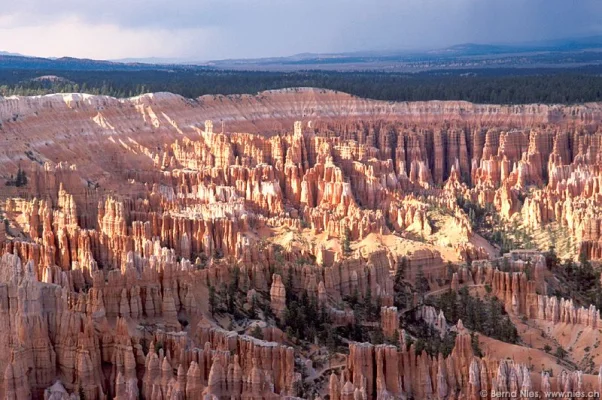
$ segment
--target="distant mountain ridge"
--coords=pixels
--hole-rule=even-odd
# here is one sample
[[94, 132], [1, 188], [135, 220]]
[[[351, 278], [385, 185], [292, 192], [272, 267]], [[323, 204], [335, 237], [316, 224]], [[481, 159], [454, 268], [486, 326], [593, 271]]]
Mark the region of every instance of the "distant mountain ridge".
[[10, 56], [23, 57], [27, 57], [23, 55], [18, 53], [13, 53], [4, 51], [0, 51], [0, 56]]
[[494, 44], [464, 43], [443, 48], [423, 51], [414, 50], [362, 51], [342, 53], [329, 53], [323, 54], [305, 53], [284, 57], [273, 57], [253, 59], [236, 59], [211, 61], [206, 64], [219, 68], [250, 69], [259, 70], [264, 69], [287, 70], [312, 69], [345, 70], [381, 70], [395, 72], [405, 72], [422, 71], [432, 69], [505, 67], [509, 68], [529, 66], [574, 66], [597, 65], [602, 63], [602, 36], [589, 36], [591, 37], [572, 38], [509, 44]]
[[[0, 68], [60, 70], [107, 71], [166, 70], [198, 68], [269, 70], [295, 70], [314, 69], [345, 70], [378, 70], [397, 69], [407, 71], [457, 67], [471, 57], [477, 57], [482, 66], [487, 67], [489, 63], [496, 66], [513, 67], [529, 64], [561, 65], [569, 63], [583, 65], [602, 64], [602, 35], [586, 37], [559, 39], [509, 44], [492, 44], [466, 43], [433, 50], [411, 50], [365, 51], [334, 53], [302, 53], [289, 56], [246, 59], [230, 59], [214, 60], [205, 62], [172, 58], [151, 57], [147, 58], [128, 58], [117, 60], [97, 60], [68, 57], [54, 58], [32, 57], [14, 53], [0, 51]], [[488, 63], [482, 59], [496, 59]], [[566, 56], [575, 53], [578, 58]], [[515, 59], [516, 55], [521, 55], [521, 60]], [[474, 62], [466, 64], [474, 67]]]
[[0, 69], [31, 69], [52, 70], [59, 71], [63, 70], [100, 71], [124, 71], [147, 70], [163, 70], [178, 67], [178, 65], [156, 64], [151, 64], [131, 62], [120, 62], [103, 60], [83, 59], [70, 57], [52, 58], [34, 57], [10, 54], [5, 52], [0, 52]]
[[602, 35], [598, 36], [591, 36], [580, 38], [572, 38], [519, 43], [513, 44], [490, 44], [468, 43], [450, 46], [443, 49], [427, 52], [432, 54], [445, 53], [455, 53], [463, 55], [481, 55], [505, 53], [518, 53], [542, 51], [555, 52], [560, 52], [586, 50], [602, 49]]

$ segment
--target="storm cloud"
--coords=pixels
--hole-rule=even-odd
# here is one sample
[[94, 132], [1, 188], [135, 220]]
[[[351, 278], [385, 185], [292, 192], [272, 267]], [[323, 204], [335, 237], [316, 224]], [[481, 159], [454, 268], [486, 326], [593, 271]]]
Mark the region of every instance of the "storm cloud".
[[165, 57], [195, 60], [281, 56], [305, 52], [339, 52], [369, 50], [392, 50], [437, 48], [460, 43], [506, 43], [598, 34], [602, 34], [602, 0], [443, 0], [283, 0], [111, 0], [93, 1], [71, 0], [0, 0], [0, 50], [40, 56], [68, 56], [107, 59], [130, 57]]

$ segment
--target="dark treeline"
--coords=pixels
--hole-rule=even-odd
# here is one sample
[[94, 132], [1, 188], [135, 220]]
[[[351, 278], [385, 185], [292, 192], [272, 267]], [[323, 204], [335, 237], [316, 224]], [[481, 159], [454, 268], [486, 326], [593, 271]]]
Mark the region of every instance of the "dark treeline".
[[[0, 95], [32, 95], [62, 92], [82, 92], [120, 97], [127, 97], [149, 92], [169, 91], [192, 99], [207, 94], [235, 94], [242, 93], [255, 94], [264, 90], [292, 87], [316, 87], [346, 92], [360, 97], [391, 101], [462, 100], [480, 103], [518, 104], [523, 103], [560, 103], [567, 104], [595, 101], [602, 101], [602, 77], [597, 70], [529, 70], [530, 74], [523, 70], [443, 71], [412, 74], [369, 72], [331, 72], [317, 71], [295, 72], [222, 71], [193, 68], [170, 71], [149, 70], [131, 71], [63, 71], [41, 70], [0, 70]], [[45, 75], [56, 75], [63, 79], [56, 81], [31, 79]]]

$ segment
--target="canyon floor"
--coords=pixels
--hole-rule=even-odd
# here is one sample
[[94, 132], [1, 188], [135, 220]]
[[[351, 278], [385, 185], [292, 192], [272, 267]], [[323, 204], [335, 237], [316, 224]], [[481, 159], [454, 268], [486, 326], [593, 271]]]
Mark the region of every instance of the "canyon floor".
[[501, 106], [453, 102], [398, 103], [374, 101], [316, 88], [296, 88], [249, 95], [211, 96], [189, 99], [164, 92], [125, 99], [79, 94], [0, 98], [0, 372], [0, 397], [8, 399], [316, 399], [347, 400], [398, 399], [493, 399], [497, 393], [516, 392], [515, 398], [545, 397], [547, 392], [592, 394], [602, 389], [600, 340], [602, 295], [599, 261], [602, 257], [602, 104], [592, 103], [572, 106], [526, 105]]

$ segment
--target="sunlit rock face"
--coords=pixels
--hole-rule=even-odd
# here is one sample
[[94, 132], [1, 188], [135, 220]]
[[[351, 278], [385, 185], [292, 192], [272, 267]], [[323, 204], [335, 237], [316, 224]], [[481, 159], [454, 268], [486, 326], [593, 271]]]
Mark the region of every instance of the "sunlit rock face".
[[[535, 230], [556, 223], [571, 239], [572, 251], [593, 259], [602, 259], [601, 185], [602, 107], [596, 104], [569, 107], [536, 105], [504, 106], [449, 102], [395, 103], [372, 101], [320, 89], [292, 89], [237, 96], [206, 96], [192, 100], [164, 92], [126, 99], [74, 94], [0, 98], [0, 210], [5, 221], [0, 226], [0, 371], [0, 396], [9, 399], [137, 399], [267, 399], [295, 397], [301, 378], [299, 365], [308, 362], [308, 353], [275, 324], [286, 319], [291, 296], [308, 297], [322, 308], [335, 328], [356, 323], [356, 314], [346, 304], [349, 298], [374, 301], [383, 334], [391, 344], [348, 343], [348, 356], [320, 380], [319, 395], [337, 399], [435, 398], [442, 399], [477, 398], [479, 391], [517, 387], [531, 390], [598, 385], [591, 376], [574, 372], [559, 377], [530, 373], [522, 363], [473, 355], [470, 334], [461, 326], [449, 326], [442, 313], [424, 307], [421, 318], [441, 334], [453, 330], [458, 333], [450, 355], [429, 356], [408, 345], [398, 322], [405, 311], [394, 307], [395, 270], [404, 256], [410, 283], [421, 273], [433, 289], [488, 285], [509, 312], [534, 320], [598, 328], [599, 310], [546, 295], [539, 263], [532, 280], [519, 268], [511, 273], [478, 263], [447, 276], [444, 263], [482, 260], [492, 257], [497, 249], [477, 235], [468, 215], [457, 203], [457, 196], [492, 208], [505, 220]], [[255, 317], [252, 325], [243, 325], [214, 313], [211, 296], [229, 291], [240, 294], [233, 304], [218, 304]], [[26, 183], [14, 179], [24, 171]]]

